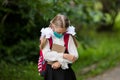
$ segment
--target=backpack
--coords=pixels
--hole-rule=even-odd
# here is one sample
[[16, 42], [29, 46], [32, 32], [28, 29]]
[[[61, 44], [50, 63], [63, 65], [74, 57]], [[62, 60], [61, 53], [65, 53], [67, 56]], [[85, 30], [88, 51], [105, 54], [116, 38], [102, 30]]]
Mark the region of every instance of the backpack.
[[[40, 75], [44, 77], [46, 69], [47, 62], [44, 60], [44, 57], [41, 49], [39, 52], [38, 66], [38, 71], [40, 74]], [[69, 34], [65, 34], [64, 37], [64, 44], [65, 42], [64, 46], [66, 47], [66, 51], [68, 51], [68, 46]], [[52, 37], [51, 36], [48, 40], [49, 42], [50, 48], [51, 50], [52, 44]]]

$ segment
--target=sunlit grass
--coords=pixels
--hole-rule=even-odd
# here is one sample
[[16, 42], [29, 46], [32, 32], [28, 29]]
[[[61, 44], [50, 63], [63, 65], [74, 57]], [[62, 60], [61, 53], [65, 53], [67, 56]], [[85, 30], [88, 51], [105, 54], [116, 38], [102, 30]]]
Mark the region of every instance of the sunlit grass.
[[[93, 42], [91, 42], [95, 44], [91, 45], [94, 47], [90, 47], [92, 46], [85, 48], [87, 49], [83, 49], [81, 45], [80, 45], [78, 49], [79, 53], [79, 58], [78, 60], [73, 67], [76, 73], [78, 80], [82, 78], [82, 79], [86, 79], [85, 78], [90, 76], [94, 76], [101, 73], [110, 68], [118, 64], [120, 60], [120, 48], [119, 46], [120, 42], [120, 38], [119, 34], [113, 33], [104, 33], [100, 34], [95, 34], [93, 38]], [[96, 66], [96, 68], [89, 71], [88, 73], [82, 74], [82, 70], [85, 68], [90, 66], [92, 65], [95, 64]]]

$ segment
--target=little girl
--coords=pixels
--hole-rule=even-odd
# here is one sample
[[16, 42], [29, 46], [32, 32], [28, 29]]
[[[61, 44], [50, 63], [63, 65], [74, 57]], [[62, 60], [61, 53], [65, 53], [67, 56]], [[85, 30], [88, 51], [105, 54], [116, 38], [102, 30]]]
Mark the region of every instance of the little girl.
[[[78, 54], [76, 46], [76, 42], [75, 42], [73, 37], [75, 34], [75, 28], [71, 26], [69, 26], [70, 24], [70, 22], [66, 16], [59, 14], [55, 16], [51, 21], [49, 27], [44, 29], [44, 28], [40, 31], [42, 32], [40, 40], [41, 40], [40, 49], [42, 50], [44, 58], [47, 62], [45, 77], [45, 80], [76, 80], [75, 74], [74, 73], [71, 67], [71, 64], [77, 60], [78, 58]], [[50, 45], [48, 39], [51, 38], [52, 38], [52, 44], [57, 44], [63, 46], [64, 46], [65, 42], [64, 44], [64, 36], [65, 34], [69, 34], [68, 44], [68, 48], [64, 51], [66, 52], [60, 53], [56, 51], [52, 51], [50, 47]]]

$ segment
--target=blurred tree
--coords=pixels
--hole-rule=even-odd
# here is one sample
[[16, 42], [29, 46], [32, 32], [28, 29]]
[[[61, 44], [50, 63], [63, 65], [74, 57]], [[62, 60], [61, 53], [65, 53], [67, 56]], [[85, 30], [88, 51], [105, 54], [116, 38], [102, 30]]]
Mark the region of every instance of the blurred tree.
[[[17, 45], [17, 44], [20, 45], [22, 40], [27, 42], [25, 43], [29, 42], [26, 40], [38, 39], [39, 37], [39, 30], [43, 27], [47, 27], [49, 24], [49, 22], [56, 14], [61, 13], [66, 15], [70, 17], [71, 23], [75, 23], [73, 25], [77, 26], [77, 30], [82, 30], [82, 27], [87, 28], [92, 28], [94, 27], [90, 27], [95, 23], [97, 23], [101, 20], [101, 16], [96, 18], [94, 15], [98, 16], [102, 14], [101, 13], [99, 10], [95, 10], [94, 8], [95, 0], [90, 1], [78, 0], [65, 0], [67, 1], [61, 0], [35, 0], [37, 1], [31, 0], [0, 0], [0, 4], [2, 4], [2, 6], [0, 8], [0, 19], [1, 17], [0, 26], [0, 35], [1, 51], [2, 51], [1, 53], [5, 53], [8, 55], [15, 55], [11, 52], [16, 52], [16, 48], [13, 47]], [[23, 50], [23, 53], [26, 53], [30, 51]], [[11, 49], [6, 49], [9, 47]], [[32, 43], [31, 46], [33, 46]], [[3, 55], [5, 54], [1, 54]], [[12, 50], [14, 51], [11, 51]], [[26, 55], [27, 57], [27, 54]]]
[[[32, 0], [28, 1], [28, 0], [17, 1], [17, 0], [12, 1], [10, 0], [2, 0], [0, 2], [2, 5], [0, 8], [1, 15], [0, 13], [2, 31], [1, 38], [2, 36], [3, 45], [13, 45], [17, 43], [22, 39], [31, 39], [35, 38], [39, 36], [39, 34], [38, 34], [40, 29], [45, 26], [45, 27], [49, 25], [50, 18], [51, 20], [56, 14], [61, 13], [66, 15], [70, 17], [71, 23], [75, 23], [73, 25], [77, 26], [77, 30], [82, 30], [82, 28], [91, 29], [93, 29], [97, 27], [95, 26], [100, 24], [103, 17], [103, 15], [100, 9], [96, 9], [95, 6], [97, 0], [86, 1], [82, 0], [65, 0], [67, 1], [61, 0], [45, 0], [47, 1], [41, 0], [35, 0], [37, 1]], [[5, 43], [8, 42], [7, 44]], [[4, 35], [4, 39], [3, 37]], [[7, 41], [8, 40], [10, 41]]]
[[102, 13], [103, 11], [103, 14], [109, 15], [110, 18], [111, 16], [111, 22], [107, 24], [108, 23], [104, 20], [103, 19], [103, 24], [101, 24], [101, 26], [97, 29], [100, 30], [113, 30], [115, 22], [115, 20], [119, 12], [120, 8], [120, 0], [100, 0], [98, 1], [102, 2], [103, 6]]
[[[40, 14], [37, 9], [38, 1], [35, 2], [34, 0], [29, 1], [25, 0], [20, 1], [16, 0], [12, 1], [13, 0], [3, 0], [2, 2], [1, 0], [2, 7], [1, 5], [0, 10], [1, 26], [2, 27], [1, 30], [2, 30], [1, 34], [2, 44], [8, 46], [10, 46], [18, 43], [20, 40], [33, 39], [39, 36], [39, 34], [38, 34], [41, 27], [46, 24], [43, 18]], [[33, 3], [34, 1], [34, 5]], [[41, 23], [43, 24], [40, 24]]]
[[[95, 30], [100, 26], [114, 24], [112, 20], [112, 16], [116, 16], [118, 9], [117, 10], [113, 10], [120, 7], [116, 6], [118, 5], [118, 0], [113, 1], [111, 0], [110, 1], [104, 0], [0, 0], [1, 7], [0, 8], [0, 45], [0, 51], [3, 51], [0, 53], [5, 53], [8, 55], [17, 55], [12, 53], [17, 53], [17, 48], [19, 48], [17, 45], [24, 46], [29, 48], [27, 50], [23, 50], [23, 55], [25, 52], [27, 57], [27, 51], [30, 55], [29, 50], [31, 49], [30, 44], [32, 46], [34, 45], [30, 42], [33, 42], [33, 39], [39, 39], [40, 32], [38, 31], [43, 27], [47, 27], [49, 24], [49, 22], [56, 14], [61, 13], [68, 16], [73, 26], [76, 26], [76, 30], [78, 34], [80, 39], [82, 39], [81, 36], [85, 38], [87, 42], [90, 42], [90, 39], [88, 39], [88, 36], [84, 34], [82, 36], [81, 32], [87, 30], [89, 30], [83, 33], [89, 34], [90, 29], [91, 30]], [[108, 1], [110, 5], [106, 6], [106, 5]], [[27, 45], [27, 41], [28, 43], [29, 41], [30, 45]], [[22, 42], [26, 43], [26, 44], [23, 45]], [[37, 49], [33, 48], [32, 50], [36, 50]], [[22, 48], [20, 48], [20, 50], [24, 49]], [[101, 26], [99, 29], [100, 30]], [[106, 28], [101, 28], [104, 29]], [[35, 47], [36, 45], [33, 46]], [[7, 48], [9, 47], [10, 49]], [[1, 54], [4, 55], [6, 54]]]
[[[24, 59], [28, 60], [28, 55], [32, 57], [35, 57], [33, 56], [39, 53], [37, 53], [38, 49], [38, 45], [40, 44], [34, 44], [38, 42], [35, 41], [35, 43], [32, 41], [38, 39], [39, 41], [39, 37], [40, 33], [39, 30], [48, 23], [43, 19], [43, 15], [40, 14], [40, 12], [37, 7], [40, 3], [40, 1], [39, 0], [35, 2], [34, 0], [29, 0], [31, 1], [25, 0], [0, 0], [0, 4], [2, 4], [0, 8], [0, 41], [0, 58], [3, 59], [8, 60], [12, 62], [15, 62], [17, 60], [26, 60]], [[24, 43], [24, 44], [21, 43], [25, 42]], [[26, 45], [25, 46], [25, 47], [22, 46]], [[31, 60], [33, 60], [32, 58]], [[18, 51], [19, 50], [21, 51]]]

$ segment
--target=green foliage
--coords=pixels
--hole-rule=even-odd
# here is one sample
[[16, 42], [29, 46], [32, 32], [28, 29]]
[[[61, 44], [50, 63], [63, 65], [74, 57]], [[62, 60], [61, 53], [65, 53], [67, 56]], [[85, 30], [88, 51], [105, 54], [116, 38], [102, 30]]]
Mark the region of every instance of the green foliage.
[[[109, 31], [114, 30], [114, 25], [116, 22], [115, 21], [119, 12], [120, 2], [119, 0], [108, 0], [110, 1], [106, 0], [99, 0], [102, 4], [103, 6], [102, 13], [105, 14], [105, 15], [107, 19], [109, 16], [110, 23], [106, 22], [108, 20], [105, 19], [103, 22], [105, 23], [101, 24], [100, 28], [101, 26], [101, 30], [108, 30]], [[107, 17], [106, 15], [107, 13]]]
[[[100, 26], [107, 25], [113, 24], [116, 17], [116, 20], [115, 26], [119, 26], [118, 21], [119, 23], [119, 20], [116, 16], [113, 20], [113, 16], [117, 13], [119, 6], [118, 8], [118, 3], [113, 1], [107, 1], [112, 5], [107, 6], [108, 12], [103, 13], [105, 8], [104, 5], [106, 2], [106, 0], [80, 0], [72, 0], [74, 1], [68, 0], [35, 0], [37, 1], [32, 0], [28, 1], [29, 0], [11, 0], [13, 1], [5, 0], [0, 0], [0, 4], [2, 4], [0, 8], [0, 51], [0, 58], [9, 61], [13, 63], [29, 60], [36, 61], [36, 57], [38, 56], [39, 47], [38, 49], [39, 42], [35, 39], [39, 39], [40, 32], [39, 32], [42, 27], [47, 27], [49, 24], [49, 22], [56, 14], [61, 13], [67, 15], [71, 21], [72, 25], [76, 26], [77, 35], [78, 39], [82, 42], [81, 44], [80, 53], [84, 53], [84, 55], [81, 55], [83, 59], [82, 60], [86, 59], [89, 63], [83, 63], [84, 65], [88, 65], [94, 63], [90, 61], [88, 57], [93, 54], [98, 56], [97, 57], [93, 56], [91, 58], [92, 60], [93, 58], [96, 63], [99, 59], [101, 59], [105, 57], [111, 52], [105, 50], [105, 52], [100, 51], [105, 49], [101, 48], [96, 50], [96, 49], [98, 45], [91, 37], [95, 36], [94, 35], [93, 30], [95, 30]], [[99, 52], [99, 55], [95, 54], [95, 52]], [[101, 55], [105, 55], [102, 58]], [[104, 54], [104, 53], [108, 53], [108, 54]], [[110, 26], [106, 27], [109, 28]], [[83, 50], [85, 49], [86, 51]]]
[[27, 40], [25, 41], [21, 41], [17, 44], [13, 46], [9, 47], [0, 46], [1, 51], [2, 51], [0, 55], [1, 59], [3, 59], [12, 63], [16, 63], [15, 64], [19, 62], [22, 63], [26, 62], [33, 61], [37, 62], [39, 54], [39, 42], [37, 41], [31, 41]]
[[[39, 34], [38, 34], [40, 29], [49, 25], [49, 22], [56, 14], [61, 13], [67, 15], [70, 19], [72, 24], [76, 26], [77, 30], [85, 28], [93, 29], [98, 27], [103, 24], [108, 25], [113, 23], [112, 18], [112, 14], [113, 16], [115, 12], [113, 11], [115, 8], [116, 6], [117, 8], [119, 7], [114, 5], [118, 2], [116, 1], [111, 2], [112, 5], [110, 5], [107, 7], [113, 9], [111, 10], [113, 14], [105, 13], [105, 15], [102, 11], [102, 8], [104, 11], [104, 4], [106, 4], [106, 1], [98, 0], [85, 1], [83, 0], [76, 0], [72, 1], [66, 0], [63, 4], [63, 0], [45, 0], [47, 1], [42, 0], [38, 0], [34, 1], [35, 0], [27, 1], [29, 0], [16, 1], [18, 0], [11, 1], [5, 0], [1, 0], [0, 3], [3, 5], [0, 7], [0, 11], [1, 25], [0, 23], [1, 28], [1, 32], [0, 36], [2, 44], [8, 46], [8, 45], [10, 46], [15, 44], [21, 40], [19, 39], [25, 40], [26, 38], [29, 39], [38, 38]], [[11, 41], [7, 42], [10, 44], [6, 44], [6, 43], [8, 39], [11, 39]], [[12, 35], [12, 39], [11, 37]], [[109, 2], [110, 4], [110, 1]]]
[[17, 65], [12, 65], [3, 61], [1, 61], [0, 64], [0, 72], [1, 76], [0, 74], [0, 80], [41, 80], [42, 78], [41, 79], [39, 74], [38, 76], [37, 66], [35, 64], [31, 63], [30, 63], [26, 65], [18, 63]]
[[[85, 78], [89, 76], [94, 76], [101, 73], [110, 68], [118, 64], [120, 60], [120, 50], [119, 43], [120, 45], [119, 39], [120, 41], [119, 33], [104, 33], [98, 34], [100, 33], [94, 33], [94, 36], [92, 38], [92, 42], [91, 40], [92, 46], [91, 45], [87, 45], [86, 49], [85, 47], [84, 49], [80, 43], [78, 50], [79, 52], [79, 58], [78, 60], [73, 67], [76, 72], [76, 75], [79, 77], [77, 78], [82, 77], [84, 77]], [[83, 75], [82, 73], [83, 69], [89, 66], [92, 66], [90, 65], [95, 65], [97, 66], [93, 69], [92, 69], [87, 73]]]
[[[86, 43], [87, 47], [85, 48], [83, 48], [80, 41], [80, 44], [78, 48], [79, 54], [79, 59], [72, 66], [76, 74], [77, 78], [77, 80], [86, 80], [86, 78], [90, 76], [94, 76], [103, 72], [112, 67], [117, 65], [120, 61], [120, 46], [119, 48], [120, 40], [119, 33], [94, 33], [94, 34], [91, 41], [89, 43], [91, 44], [87, 45]], [[16, 79], [21, 80], [35, 80], [42, 79], [38, 74], [37, 68], [37, 64], [32, 62], [28, 62], [28, 64], [24, 64], [18, 61], [17, 64], [11, 64], [10, 61], [6, 62], [2, 60], [0, 62], [0, 79], [3, 80], [8, 80], [8, 79], [12, 80]], [[96, 68], [92, 69], [87, 73], [83, 75], [82, 73], [83, 69], [92, 65], [97, 63]], [[26, 48], [25, 46], [27, 45], [26, 42], [22, 41], [20, 41], [22, 42], [18, 45]], [[16, 46], [17, 48], [15, 49], [14, 50], [15, 46], [13, 49], [14, 52], [18, 53], [17, 50], [18, 49], [18, 51], [21, 51], [21, 47], [20, 49]], [[34, 45], [33, 43], [28, 41], [28, 43], [33, 45], [33, 47], [36, 46], [37, 46], [35, 42]], [[23, 55], [28, 55], [29, 53], [29, 51], [25, 51], [23, 51], [27, 53]], [[27, 48], [31, 49], [30, 51], [34, 50], [30, 47]], [[17, 53], [16, 56], [14, 58], [19, 56]], [[32, 52], [35, 54], [37, 53]]]
[[[86, 22], [90, 23], [92, 22], [91, 19], [93, 16], [95, 12], [96, 15], [97, 11], [92, 11], [93, 5], [93, 1], [89, 1], [88, 4], [83, 4], [87, 2], [82, 1], [84, 2], [78, 4], [78, 2], [69, 1], [69, 0], [63, 2], [62, 0], [61, 1], [51, 0], [42, 1], [44, 0], [39, 0], [33, 1], [35, 0], [27, 1], [29, 0], [16, 1], [18, 0], [11, 1], [3, 0], [5, 1], [0, 1], [0, 2], [2, 5], [0, 8], [0, 16], [1, 20], [0, 27], [0, 36], [1, 50], [0, 52], [3, 53], [1, 56], [5, 56], [6, 55], [10, 57], [10, 58], [13, 62], [14, 60], [11, 59], [11, 57], [14, 57], [16, 53], [17, 54], [20, 54], [21, 56], [25, 54], [29, 51], [29, 46], [32, 46], [29, 42], [32, 40], [39, 39], [39, 30], [43, 27], [48, 26], [49, 24], [50, 19], [51, 19], [58, 13], [62, 13], [69, 16], [72, 22], [75, 20], [78, 20], [74, 22], [76, 23], [74, 24], [79, 24], [80, 21], [82, 25]], [[22, 44], [23, 41], [24, 42], [30, 45], [25, 47], [27, 51], [26, 51], [24, 51], [24, 47], [18, 44]], [[17, 50], [23, 50], [24, 52], [21, 54], [15, 50], [19, 49]], [[94, 21], [97, 21], [101, 19], [98, 19]], [[25, 57], [20, 57], [22, 58], [26, 57], [24, 56]], [[17, 47], [20, 46], [22, 47]], [[92, 12], [94, 13], [91, 13]], [[28, 52], [29, 53], [31, 52]]]
[[120, 12], [119, 12], [115, 20], [114, 29], [116, 30], [120, 30]]
[[[21, 1], [13, 0], [15, 1], [10, 1], [6, 2], [4, 1], [0, 3], [4, 4], [0, 7], [0, 12], [1, 12], [0, 14], [1, 22], [0, 26], [2, 31], [0, 35], [1, 40], [3, 45], [7, 46], [11, 46], [18, 43], [20, 40], [33, 39], [38, 38], [39, 36], [39, 31], [41, 28], [42, 27], [47, 25], [46, 22], [46, 20], [45, 22], [42, 16], [41, 18], [42, 14], [41, 16], [37, 8], [37, 6], [39, 2], [38, 1], [36, 2], [32, 0], [31, 1], [27, 1], [25, 0]], [[5, 43], [8, 42], [7, 44]]]
[[[0, 8], [0, 62], [0, 75], [1, 73], [0, 78], [2, 80], [8, 80], [8, 78], [12, 80], [14, 79], [23, 80], [37, 80], [40, 78], [39, 77], [36, 70], [37, 66], [31, 63], [29, 65], [29, 62], [37, 62], [37, 61], [39, 54], [39, 41], [38, 43], [39, 38], [40, 32], [39, 32], [42, 27], [46, 27], [49, 25], [49, 21], [57, 14], [60, 13], [64, 14], [68, 16], [70, 20], [72, 25], [76, 26], [77, 36], [80, 43], [80, 45], [78, 49], [80, 56], [78, 60], [73, 67], [77, 75], [78, 80], [82, 80], [84, 76], [82, 76], [78, 77], [82, 69], [89, 65], [96, 64], [98, 64], [98, 69], [92, 70], [90, 73], [93, 75], [95, 75], [110, 67], [114, 65], [118, 62], [120, 61], [119, 59], [120, 55], [119, 40], [120, 42], [119, 34], [113, 34], [112, 32], [107, 35], [105, 35], [101, 33], [99, 33], [99, 35], [93, 32], [98, 28], [101, 27], [104, 29], [112, 27], [111, 29], [118, 30], [120, 25], [119, 22], [120, 22], [119, 17], [119, 0], [66, 0], [28, 0], [0, 0], [1, 7]], [[28, 65], [22, 65], [24, 64], [16, 65], [11, 65], [14, 63], [14, 64], [21, 63], [27, 63], [28, 61]], [[4, 60], [10, 63], [7, 63], [2, 60]]]
[[[34, 0], [29, 1], [25, 0], [19, 1], [16, 0], [12, 1], [1, 1], [0, 3], [3, 5], [0, 7], [0, 11], [1, 25], [0, 23], [1, 29], [1, 35], [0, 33], [1, 43], [4, 45], [9, 46], [13, 45], [17, 43], [22, 39], [22, 40], [29, 39], [38, 38], [39, 34], [38, 34], [40, 29], [49, 25], [49, 22], [56, 14], [61, 13], [67, 15], [70, 19], [72, 24], [76, 26], [77, 30], [85, 28], [93, 29], [96, 28], [102, 24], [102, 23], [107, 24], [111, 24], [111, 16], [102, 13], [102, 9], [103, 7], [101, 2], [97, 0], [98, 1], [94, 0], [89, 1], [77, 0], [71, 1], [67, 0], [63, 2], [62, 0], [45, 0], [47, 1], [42, 0], [38, 0], [34, 1]], [[7, 39], [11, 39], [7, 44], [5, 43], [9, 40]], [[12, 35], [12, 39], [11, 37]]]

